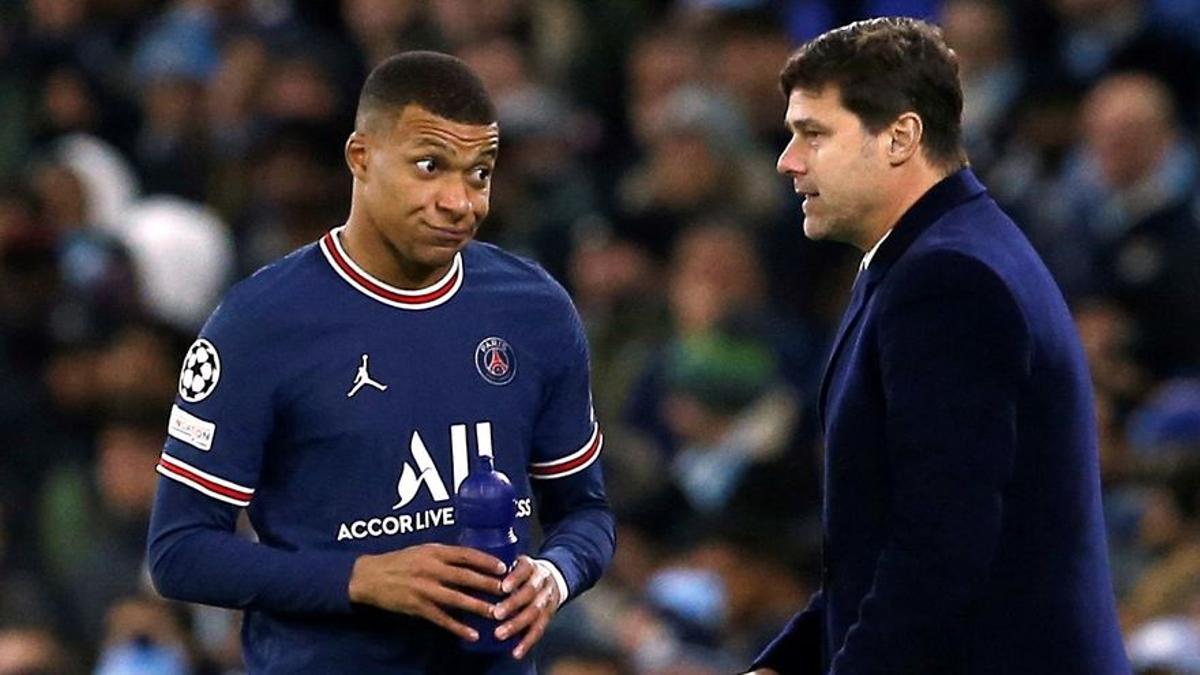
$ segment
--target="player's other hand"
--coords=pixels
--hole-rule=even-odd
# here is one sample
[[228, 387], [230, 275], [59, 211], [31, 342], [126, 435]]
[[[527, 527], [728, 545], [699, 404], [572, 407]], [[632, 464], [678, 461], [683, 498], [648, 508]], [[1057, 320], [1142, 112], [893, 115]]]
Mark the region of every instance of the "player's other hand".
[[513, 658], [522, 659], [543, 635], [550, 620], [562, 602], [558, 587], [545, 568], [535, 564], [529, 556], [521, 555], [512, 570], [503, 580], [502, 589], [507, 598], [495, 606], [494, 618], [503, 622], [494, 633], [500, 641], [524, 632], [524, 637], [512, 652]]
[[473, 641], [479, 639], [476, 631], [452, 617], [452, 610], [463, 610], [487, 617], [493, 617], [494, 606], [463, 591], [480, 591], [497, 596], [504, 595], [500, 584], [507, 567], [497, 558], [470, 548], [431, 543], [378, 555], [363, 555], [355, 561], [349, 584], [349, 597], [352, 602], [374, 606], [386, 610], [424, 618], [464, 639]]

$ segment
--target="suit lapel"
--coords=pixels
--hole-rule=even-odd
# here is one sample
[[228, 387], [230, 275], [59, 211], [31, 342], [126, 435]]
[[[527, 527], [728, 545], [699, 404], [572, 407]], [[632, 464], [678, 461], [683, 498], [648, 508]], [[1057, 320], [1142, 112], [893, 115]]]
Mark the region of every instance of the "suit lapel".
[[818, 401], [818, 409], [820, 421], [823, 429], [825, 425], [826, 403], [830, 383], [837, 359], [848, 335], [865, 305], [868, 296], [867, 288], [872, 285], [869, 281], [870, 277], [869, 270], [864, 270], [857, 276], [852, 291], [851, 299], [846, 311], [843, 315], [823, 374]]
[[896, 223], [891, 233], [879, 246], [868, 268], [860, 273], [856, 279], [850, 303], [839, 326], [822, 379], [818, 402], [818, 410], [823, 431], [825, 428], [828, 391], [840, 353], [849, 334], [855, 325], [873, 290], [885, 276], [888, 270], [919, 236], [950, 210], [956, 206], [983, 194], [985, 190], [969, 168], [963, 168], [939, 182], [924, 194]]

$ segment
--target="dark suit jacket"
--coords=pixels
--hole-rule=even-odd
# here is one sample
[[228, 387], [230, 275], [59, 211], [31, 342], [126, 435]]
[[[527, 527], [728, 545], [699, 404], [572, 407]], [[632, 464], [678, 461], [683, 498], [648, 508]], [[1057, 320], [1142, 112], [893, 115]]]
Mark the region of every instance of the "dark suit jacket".
[[831, 354], [821, 392], [821, 416], [826, 439], [823, 518], [825, 534], [821, 591], [760, 656], [754, 667], [772, 667], [783, 673], [888, 674], [1104, 675], [1130, 673], [1116, 621], [1101, 512], [1096, 433], [1089, 375], [1073, 322], [1058, 287], [1022, 233], [988, 196], [971, 171], [964, 169], [935, 185], [903, 216], [857, 281]]

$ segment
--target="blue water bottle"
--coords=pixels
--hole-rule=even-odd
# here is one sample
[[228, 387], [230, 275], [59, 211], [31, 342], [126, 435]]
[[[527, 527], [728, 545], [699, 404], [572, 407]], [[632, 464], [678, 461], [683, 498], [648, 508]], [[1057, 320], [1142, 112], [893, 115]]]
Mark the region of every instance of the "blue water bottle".
[[[517, 510], [515, 489], [505, 474], [495, 469], [491, 455], [477, 455], [467, 476], [459, 487], [455, 504], [456, 519], [460, 527], [458, 545], [479, 550], [495, 557], [511, 569], [518, 555], [518, 541], [514, 528]], [[479, 638], [477, 642], [462, 641], [464, 649], [475, 652], [495, 652], [510, 651], [515, 648], [519, 636], [512, 636], [502, 641], [496, 639], [494, 632], [501, 622], [471, 613], [463, 613], [463, 622], [477, 631]], [[493, 604], [503, 599], [486, 593], [472, 592], [474, 596]]]

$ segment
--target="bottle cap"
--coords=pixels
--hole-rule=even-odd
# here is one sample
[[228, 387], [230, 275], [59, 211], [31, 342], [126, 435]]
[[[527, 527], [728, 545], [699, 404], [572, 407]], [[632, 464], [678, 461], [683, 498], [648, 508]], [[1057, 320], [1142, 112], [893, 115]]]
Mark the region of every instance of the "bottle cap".
[[507, 476], [495, 469], [491, 456], [483, 456], [460, 485], [456, 500], [456, 518], [462, 526], [472, 528], [511, 528], [516, 518], [516, 492]]

